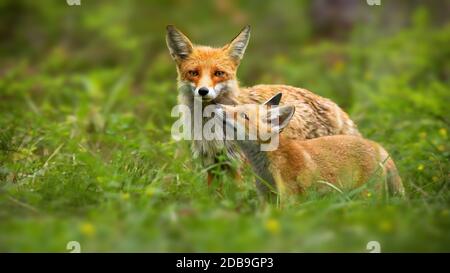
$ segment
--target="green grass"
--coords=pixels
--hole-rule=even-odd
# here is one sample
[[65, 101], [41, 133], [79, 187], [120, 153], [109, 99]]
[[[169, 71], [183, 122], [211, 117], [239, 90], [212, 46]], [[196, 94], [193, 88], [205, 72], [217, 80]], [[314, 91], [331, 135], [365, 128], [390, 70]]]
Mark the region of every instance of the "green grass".
[[[112, 14], [120, 14], [120, 6], [107, 9], [102, 13], [79, 11], [81, 26], [74, 31], [71, 44], [50, 43], [39, 53], [24, 49], [11, 55], [3, 53], [0, 76], [0, 251], [46, 251], [65, 252], [68, 241], [80, 241], [82, 251], [238, 251], [276, 251], [297, 252], [346, 251], [367, 252], [366, 245], [369, 241], [380, 241], [382, 251], [450, 251], [449, 139], [450, 121], [448, 110], [450, 99], [449, 80], [450, 26], [432, 27], [423, 8], [413, 14], [411, 26], [383, 37], [369, 26], [360, 28], [345, 41], [335, 42], [324, 40], [289, 46], [271, 55], [260, 49], [257, 37], [247, 52], [238, 74], [244, 84], [281, 83], [304, 87], [339, 102], [357, 123], [363, 135], [384, 145], [396, 162], [408, 195], [407, 199], [345, 196], [339, 193], [320, 195], [313, 191], [282, 207], [263, 202], [256, 192], [251, 173], [247, 172], [241, 186], [222, 173], [221, 186], [206, 187], [205, 170], [191, 157], [187, 142], [173, 142], [169, 131], [174, 120], [169, 114], [176, 101], [175, 67], [164, 45], [164, 27], [154, 29], [147, 41], [140, 26], [128, 25], [130, 31], [121, 32], [120, 23], [111, 19]], [[53, 22], [65, 14], [44, 10], [50, 19], [40, 24], [55, 37], [59, 37]], [[95, 29], [100, 33], [91, 46], [81, 44]], [[147, 44], [154, 45], [147, 59], [143, 57]], [[255, 37], [262, 36], [264, 32], [255, 25]], [[287, 42], [290, 32], [282, 32]], [[74, 52], [73, 43], [81, 47]]]

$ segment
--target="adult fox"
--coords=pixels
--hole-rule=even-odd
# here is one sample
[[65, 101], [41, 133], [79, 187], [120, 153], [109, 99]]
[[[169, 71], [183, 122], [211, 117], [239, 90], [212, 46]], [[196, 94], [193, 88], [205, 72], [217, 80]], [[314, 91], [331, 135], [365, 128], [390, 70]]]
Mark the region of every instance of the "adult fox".
[[[179, 104], [186, 105], [193, 111], [195, 102], [200, 103], [203, 108], [211, 104], [223, 104], [227, 105], [244, 104], [260, 104], [280, 92], [284, 93], [281, 104], [288, 103], [295, 106], [297, 110], [284, 133], [286, 137], [294, 139], [309, 139], [329, 135], [360, 135], [354, 123], [342, 109], [330, 100], [316, 95], [305, 89], [284, 85], [258, 85], [251, 87], [243, 88], [239, 86], [236, 75], [239, 64], [242, 59], [250, 37], [250, 26], [246, 26], [231, 42], [224, 46], [217, 48], [195, 45], [181, 32], [170, 24], [167, 28], [166, 41], [171, 55], [176, 64], [178, 74]], [[200, 157], [205, 167], [209, 167], [218, 162], [218, 156], [223, 153], [230, 157], [236, 155], [236, 148], [228, 142], [218, 140], [192, 139], [192, 148], [194, 157]], [[195, 122], [205, 122], [209, 119], [200, 117], [200, 120], [194, 120], [195, 115], [191, 115], [192, 119], [190, 126], [194, 126]], [[212, 170], [208, 168], [208, 184], [210, 184], [214, 177]], [[280, 98], [275, 97], [274, 100], [279, 100]]]

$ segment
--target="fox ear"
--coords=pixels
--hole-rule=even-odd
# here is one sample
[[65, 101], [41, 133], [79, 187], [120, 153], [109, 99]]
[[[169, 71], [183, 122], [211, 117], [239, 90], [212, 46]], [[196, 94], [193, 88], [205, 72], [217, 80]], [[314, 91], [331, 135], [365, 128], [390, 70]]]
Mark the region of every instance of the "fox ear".
[[169, 49], [171, 55], [174, 60], [177, 61], [187, 58], [192, 52], [193, 46], [189, 39], [180, 31], [176, 27], [172, 25], [167, 26], [166, 42]]
[[239, 63], [241, 59], [242, 59], [249, 41], [250, 35], [250, 27], [248, 24], [247, 26], [243, 28], [239, 34], [228, 44], [225, 47], [225, 48], [230, 56], [232, 58], [238, 63]]
[[[293, 116], [295, 112], [295, 106], [291, 105], [287, 105], [285, 106], [277, 107], [273, 109], [270, 110], [269, 115], [271, 115], [271, 120], [274, 124], [272, 128], [274, 133], [278, 133], [282, 131], [289, 123]], [[277, 119], [277, 123], [273, 121]]]
[[279, 115], [280, 113], [279, 120], [279, 126], [280, 130], [281, 130], [286, 127], [292, 118], [295, 112], [295, 106], [291, 105], [289, 105], [285, 106], [279, 107]]
[[264, 103], [264, 105], [271, 106], [278, 106], [280, 102], [282, 95], [281, 91], [280, 93], [278, 93]]

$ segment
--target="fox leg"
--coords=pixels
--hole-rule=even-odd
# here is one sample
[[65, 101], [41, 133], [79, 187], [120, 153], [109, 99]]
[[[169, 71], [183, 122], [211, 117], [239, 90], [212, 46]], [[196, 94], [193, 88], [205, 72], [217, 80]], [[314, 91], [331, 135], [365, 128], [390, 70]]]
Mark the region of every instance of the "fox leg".
[[250, 163], [243, 155], [236, 166], [233, 168], [232, 169], [234, 175], [234, 179], [238, 185], [239, 186], [243, 186], [244, 183], [243, 178], [243, 174], [245, 166], [250, 164]]
[[208, 170], [207, 173], [207, 184], [209, 188], [212, 184], [213, 179], [214, 181], [214, 175], [211, 170]]
[[[221, 173], [225, 172], [229, 177], [233, 177], [236, 182], [240, 185], [241, 185], [243, 181], [243, 177], [242, 172], [243, 172], [243, 168], [242, 164], [238, 166], [234, 165], [233, 165], [231, 161], [228, 161], [224, 162], [223, 159], [219, 159], [219, 157], [215, 157], [213, 163], [215, 166], [211, 168], [211, 165], [208, 166], [210, 167], [207, 171], [207, 181], [208, 187], [212, 186], [214, 180], [220, 176], [217, 172]], [[203, 166], [207, 166], [206, 164]]]
[[214, 156], [212, 156], [208, 154], [207, 154], [202, 157], [202, 167], [206, 169], [207, 175], [206, 181], [208, 187], [212, 186], [212, 184], [216, 176], [214, 172], [215, 171], [214, 168], [215, 160]]
[[234, 179], [239, 182], [242, 182], [242, 171], [240, 167], [236, 169], [234, 175]]
[[234, 178], [234, 182], [235, 180], [238, 186], [243, 186], [243, 176], [242, 171], [243, 173], [243, 167], [241, 166], [237, 167], [233, 172], [234, 176], [233, 176]]

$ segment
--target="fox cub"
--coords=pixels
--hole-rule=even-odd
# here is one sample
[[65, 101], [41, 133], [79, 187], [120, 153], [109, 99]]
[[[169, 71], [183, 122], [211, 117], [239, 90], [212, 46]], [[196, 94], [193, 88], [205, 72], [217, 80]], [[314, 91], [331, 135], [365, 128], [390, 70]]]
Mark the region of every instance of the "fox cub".
[[[244, 104], [260, 104], [279, 92], [283, 92], [284, 96], [282, 104], [288, 103], [295, 106], [297, 110], [290, 123], [285, 130], [285, 137], [295, 139], [309, 139], [322, 136], [342, 134], [349, 135], [360, 135], [354, 123], [343, 110], [332, 101], [314, 94], [308, 90], [284, 85], [258, 85], [246, 88], [241, 88], [238, 83], [237, 76], [237, 70], [242, 59], [250, 38], [250, 26], [246, 27], [229, 43], [222, 47], [216, 48], [205, 46], [194, 45], [183, 33], [170, 24], [167, 28], [166, 42], [170, 53], [176, 64], [178, 75], [178, 103], [189, 107], [193, 111], [195, 102], [199, 103], [202, 109], [209, 105], [218, 103], [227, 105]], [[192, 139], [192, 150], [195, 157], [200, 157], [205, 168], [216, 163], [220, 154], [224, 153], [229, 157], [233, 157], [237, 154], [235, 148], [231, 143], [218, 140]], [[196, 120], [191, 114], [191, 128], [197, 123], [206, 123], [210, 118], [201, 117]], [[208, 183], [213, 179], [212, 173], [208, 171]]]
[[[385, 186], [389, 193], [393, 195], [404, 195], [404, 189], [393, 160], [382, 146], [372, 141], [356, 136], [343, 135], [325, 136], [309, 140], [300, 140], [292, 139], [280, 133], [287, 126], [294, 116], [295, 106], [289, 105], [274, 107], [269, 107], [271, 100], [262, 107], [258, 105], [240, 105], [236, 106], [222, 105], [217, 105], [215, 111], [218, 124], [225, 123], [227, 130], [231, 129], [235, 133], [239, 131], [244, 133], [245, 137], [237, 140], [235, 136], [229, 140], [236, 143], [246, 156], [257, 176], [257, 186], [264, 193], [272, 195], [273, 191], [282, 195], [300, 193], [312, 185], [318, 186], [319, 190], [335, 188], [340, 189], [354, 189], [371, 180], [377, 171], [379, 176], [374, 186], [376, 191]], [[278, 137], [278, 148], [271, 151], [262, 151], [260, 145], [271, 141], [274, 137]], [[385, 183], [378, 183], [381, 179]]]

